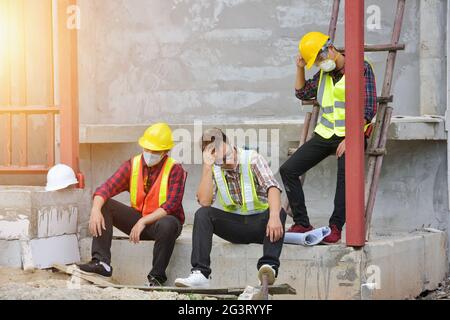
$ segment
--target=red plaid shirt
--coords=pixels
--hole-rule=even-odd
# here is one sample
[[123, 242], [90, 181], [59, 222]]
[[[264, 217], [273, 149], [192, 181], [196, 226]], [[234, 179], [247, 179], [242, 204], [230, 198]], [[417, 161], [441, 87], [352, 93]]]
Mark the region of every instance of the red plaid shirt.
[[[167, 214], [176, 216], [183, 225], [185, 218], [184, 211], [182, 203], [185, 185], [185, 172], [180, 164], [175, 164], [170, 172], [167, 196], [167, 201], [160, 206], [167, 212]], [[94, 196], [101, 196], [105, 201], [124, 191], [129, 191], [129, 185], [131, 174], [131, 160], [128, 160], [119, 167], [119, 168], [106, 182], [96, 189]], [[166, 155], [159, 164], [153, 167], [143, 166], [144, 174], [145, 192], [148, 192], [153, 184], [156, 180], [167, 157]]]

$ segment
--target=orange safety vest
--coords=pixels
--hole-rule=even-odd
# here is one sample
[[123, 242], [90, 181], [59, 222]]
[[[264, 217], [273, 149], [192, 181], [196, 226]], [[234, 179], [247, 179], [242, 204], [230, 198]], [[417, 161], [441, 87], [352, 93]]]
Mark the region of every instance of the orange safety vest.
[[130, 182], [130, 200], [131, 206], [145, 216], [152, 213], [159, 208], [167, 201], [167, 197], [168, 183], [171, 170], [175, 163], [176, 163], [174, 159], [170, 157], [167, 158], [156, 180], [147, 194], [145, 192], [144, 185], [143, 168], [144, 162], [142, 158], [142, 154], [135, 156], [132, 160], [132, 166]]

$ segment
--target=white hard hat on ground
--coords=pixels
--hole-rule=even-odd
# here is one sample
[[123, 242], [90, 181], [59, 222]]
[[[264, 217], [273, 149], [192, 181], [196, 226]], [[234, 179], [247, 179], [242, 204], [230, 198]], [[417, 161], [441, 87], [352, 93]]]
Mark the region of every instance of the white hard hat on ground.
[[48, 191], [54, 191], [63, 189], [71, 185], [79, 183], [72, 168], [66, 165], [62, 164], [57, 164], [50, 169], [47, 174], [47, 184], [45, 190]]

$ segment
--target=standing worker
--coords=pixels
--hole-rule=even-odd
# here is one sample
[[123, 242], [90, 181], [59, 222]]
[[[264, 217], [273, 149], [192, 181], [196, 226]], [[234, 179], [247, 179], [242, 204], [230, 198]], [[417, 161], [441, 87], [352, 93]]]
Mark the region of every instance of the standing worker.
[[[113, 234], [113, 225], [130, 236], [130, 241], [137, 243], [141, 240], [155, 240], [153, 252], [153, 267], [148, 276], [149, 286], [162, 286], [167, 279], [166, 272], [174, 247], [175, 242], [181, 232], [185, 217], [182, 202], [185, 187], [186, 173], [180, 164], [176, 164], [174, 159], [167, 155], [174, 145], [171, 129], [164, 123], [158, 123], [148, 128], [139, 140], [139, 144], [143, 149], [142, 153], [127, 161], [101, 186], [94, 192], [94, 199], [89, 224], [90, 233], [94, 236], [92, 246], [92, 258], [91, 262], [79, 266], [81, 270], [107, 277], [112, 277], [111, 256], [111, 246]], [[129, 191], [131, 207], [125, 205], [110, 198], [124, 191]]]
[[[296, 97], [301, 100], [310, 100], [315, 98], [320, 105], [320, 116], [312, 138], [298, 149], [280, 168], [280, 172], [293, 214], [294, 224], [287, 232], [303, 233], [313, 230], [308, 217], [302, 185], [299, 177], [333, 153], [337, 156], [337, 183], [334, 204], [334, 210], [329, 222], [331, 234], [322, 241], [327, 244], [333, 244], [340, 241], [342, 229], [345, 223], [345, 92], [345, 56], [338, 52], [331, 41], [329, 36], [319, 32], [310, 32], [303, 37], [299, 44], [300, 54], [297, 58], [296, 93]], [[376, 86], [374, 72], [369, 62], [365, 61], [364, 66], [365, 90], [365, 136], [369, 136], [371, 129], [371, 122], [376, 113], [377, 103]], [[314, 65], [320, 69], [311, 80], [305, 81], [305, 66], [309, 69]]]

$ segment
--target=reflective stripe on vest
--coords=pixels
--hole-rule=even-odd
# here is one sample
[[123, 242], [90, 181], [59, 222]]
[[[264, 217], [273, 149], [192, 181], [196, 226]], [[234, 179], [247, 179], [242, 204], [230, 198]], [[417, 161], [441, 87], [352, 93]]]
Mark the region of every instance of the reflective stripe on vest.
[[168, 183], [171, 170], [176, 162], [173, 158], [169, 157], [168, 156], [156, 180], [149, 191], [145, 194], [144, 184], [142, 155], [137, 155], [132, 160], [132, 165], [130, 183], [130, 200], [131, 206], [140, 212], [144, 216], [152, 213], [167, 201], [167, 197]]
[[[317, 100], [321, 106], [318, 124], [315, 129], [315, 132], [324, 138], [329, 139], [334, 135], [344, 137], [345, 135], [345, 110], [346, 106], [345, 99], [345, 75], [334, 85], [333, 80], [329, 73], [321, 71], [319, 79], [319, 84], [317, 94]], [[365, 132], [370, 125], [370, 123], [364, 126], [364, 130]], [[366, 62], [371, 63], [366, 60]]]
[[240, 214], [249, 214], [258, 213], [264, 211], [269, 207], [267, 203], [262, 203], [257, 195], [256, 187], [251, 167], [251, 160], [254, 151], [250, 150], [246, 150], [238, 149], [239, 156], [240, 170], [240, 178], [242, 202], [242, 207], [234, 202], [229, 191], [228, 185], [223, 171], [219, 166], [213, 165], [213, 171], [220, 203], [225, 211]]

